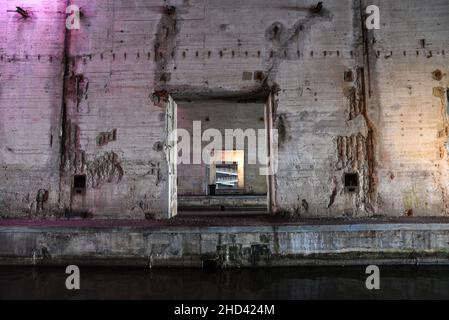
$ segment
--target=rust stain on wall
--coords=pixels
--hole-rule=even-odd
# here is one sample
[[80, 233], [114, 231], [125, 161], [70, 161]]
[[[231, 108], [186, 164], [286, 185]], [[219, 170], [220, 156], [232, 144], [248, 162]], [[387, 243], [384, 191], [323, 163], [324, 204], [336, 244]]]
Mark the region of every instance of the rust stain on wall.
[[79, 174], [84, 173], [86, 166], [86, 155], [85, 151], [81, 149], [80, 140], [80, 134], [81, 134], [79, 126], [77, 124], [73, 124], [71, 121], [67, 121], [64, 125], [65, 125], [65, 139], [63, 142], [64, 146], [63, 150], [64, 152], [62, 156], [62, 171], [68, 174]]
[[154, 78], [155, 90], [161, 90], [165, 88], [165, 84], [171, 80], [171, 74], [167, 70], [169, 64], [174, 58], [176, 46], [177, 24], [177, 16], [175, 7], [167, 6], [162, 14], [157, 27], [156, 38], [154, 44], [154, 59], [156, 66], [155, 74]]

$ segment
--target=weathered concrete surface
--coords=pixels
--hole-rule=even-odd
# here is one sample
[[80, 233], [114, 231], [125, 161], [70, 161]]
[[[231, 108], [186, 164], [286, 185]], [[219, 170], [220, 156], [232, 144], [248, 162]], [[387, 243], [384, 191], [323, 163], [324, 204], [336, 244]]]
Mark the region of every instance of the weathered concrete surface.
[[[363, 217], [381, 215], [445, 216], [448, 212], [448, 158], [445, 146], [449, 133], [447, 121], [448, 55], [449, 2], [445, 0], [372, 1], [346, 0], [327, 0], [321, 13], [312, 12], [317, 0], [226, 0], [172, 0], [166, 1], [76, 0], [83, 12], [80, 30], [64, 31], [66, 0], [30, 0], [25, 4], [32, 14], [30, 19], [20, 20], [17, 14], [6, 12], [15, 8], [17, 2], [9, 0], [0, 4], [0, 208], [2, 217], [41, 216], [72, 210], [98, 218], [135, 218], [165, 215], [167, 168], [161, 146], [164, 142], [164, 111], [151, 100], [154, 90], [166, 89], [175, 97], [213, 97], [233, 94], [251, 98], [268, 88], [277, 88], [275, 126], [280, 131], [279, 170], [275, 178], [277, 210], [301, 217]], [[365, 6], [377, 4], [381, 11], [381, 30], [363, 32], [362, 18]], [[74, 195], [72, 189], [74, 175], [86, 174], [88, 188], [82, 196]], [[344, 173], [359, 174], [357, 192], [345, 192]], [[111, 131], [116, 133], [115, 139], [104, 139]]]
[[0, 216], [17, 216], [42, 215], [59, 209], [60, 123], [63, 96], [62, 87], [64, 73], [65, 1], [41, 0], [29, 0], [24, 5], [25, 9], [30, 10], [30, 18], [24, 20], [17, 14], [6, 10], [15, 10], [17, 1], [1, 1], [0, 6], [0, 209]]
[[301, 265], [372, 264], [449, 264], [449, 223], [404, 223], [312, 224], [306, 225], [284, 224], [270, 224], [239, 226], [169, 226], [165, 225], [145, 226], [134, 226], [78, 227], [74, 224], [63, 227], [41, 227], [5, 225], [0, 228], [0, 264], [56, 265], [74, 263], [80, 265], [135, 265], [152, 267], [173, 266], [186, 266], [201, 267], [204, 260], [212, 260], [222, 267], [282, 266]]
[[[65, 134], [61, 174], [60, 207], [76, 211], [87, 212], [95, 217], [112, 218], [134, 218], [141, 219], [148, 215], [155, 216], [166, 213], [167, 167], [163, 150], [159, 146], [164, 144], [165, 131], [165, 110], [153, 104], [151, 99], [156, 76], [160, 77], [171, 50], [166, 44], [159, 44], [161, 35], [174, 37], [175, 31], [163, 1], [139, 1], [135, 2], [100, 0], [96, 1], [82, 0], [75, 3], [82, 8], [81, 28], [70, 33], [68, 40], [68, 69], [66, 76], [64, 97], [66, 118], [64, 126]], [[87, 175], [87, 191], [79, 196], [72, 193], [73, 175]], [[98, 143], [101, 133], [116, 130], [116, 139], [107, 143]]]
[[258, 210], [263, 212], [267, 212], [267, 195], [241, 195], [233, 196], [228, 195], [226, 196], [178, 196], [178, 210], [214, 210], [216, 211], [234, 209], [243, 210]]
[[[370, 2], [379, 5], [383, 13], [383, 28], [367, 34], [368, 56], [370, 72], [367, 84], [369, 92], [368, 103], [369, 117], [372, 121], [375, 137], [376, 170], [374, 175], [377, 192], [375, 199], [378, 212], [390, 212], [395, 214], [422, 215], [448, 215], [448, 155], [446, 144], [448, 139], [447, 96], [435, 96], [434, 88], [441, 87], [445, 90], [449, 87], [448, 68], [447, 26], [449, 19], [449, 1], [430, 1], [424, 5], [419, 1], [408, 1], [405, 6], [402, 1], [389, 1], [383, 0]], [[433, 76], [436, 70], [442, 71], [440, 77]]]

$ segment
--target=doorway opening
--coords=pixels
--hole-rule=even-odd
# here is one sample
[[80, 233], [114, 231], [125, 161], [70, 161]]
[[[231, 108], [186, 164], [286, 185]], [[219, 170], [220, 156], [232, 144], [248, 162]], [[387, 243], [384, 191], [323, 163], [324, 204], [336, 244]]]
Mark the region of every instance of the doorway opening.
[[171, 193], [176, 192], [176, 203], [168, 204], [177, 215], [208, 215], [263, 214], [272, 212], [273, 204], [273, 177], [265, 173], [264, 168], [270, 167], [269, 156], [273, 152], [269, 133], [272, 128], [272, 99], [270, 94], [270, 98], [252, 102], [229, 99], [176, 100], [171, 102], [177, 107], [167, 107], [175, 118], [171, 120], [178, 132], [177, 153], [174, 157], [178, 161], [175, 168], [169, 165], [176, 178], [171, 180], [176, 181], [176, 187], [171, 186]]

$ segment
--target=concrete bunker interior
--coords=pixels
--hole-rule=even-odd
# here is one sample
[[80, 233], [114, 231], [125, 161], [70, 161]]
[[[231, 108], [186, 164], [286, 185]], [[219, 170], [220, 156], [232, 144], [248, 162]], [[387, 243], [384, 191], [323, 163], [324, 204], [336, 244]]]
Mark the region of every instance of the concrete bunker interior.
[[[365, 22], [368, 1], [330, 0], [319, 6], [313, 1], [283, 1], [275, 4], [262, 0], [246, 5], [241, 2], [205, 1], [181, 1], [127, 2], [95, 0], [83, 3], [79, 30], [65, 28], [66, 1], [30, 0], [26, 9], [31, 15], [24, 20], [11, 1], [2, 2], [0, 14], [0, 110], [0, 172], [4, 183], [0, 185], [0, 215], [10, 218], [35, 218], [64, 217], [66, 211], [87, 213], [95, 219], [167, 219], [167, 184], [180, 186], [175, 198], [200, 194], [191, 190], [184, 191], [187, 176], [198, 170], [200, 178], [192, 185], [203, 197], [208, 191], [206, 169], [181, 168], [177, 182], [171, 180], [174, 172], [168, 170], [165, 151], [165, 110], [152, 102], [152, 92], [166, 90], [178, 104], [179, 111], [202, 100], [218, 103], [226, 95], [235, 95], [233, 103], [244, 112], [253, 102], [253, 92], [277, 85], [273, 125], [279, 132], [279, 169], [273, 179], [273, 213], [288, 214], [297, 219], [318, 218], [422, 217], [444, 217], [449, 214], [447, 94], [448, 82], [447, 26], [449, 19], [448, 2], [438, 0], [423, 3], [417, 0], [408, 1], [408, 15], [394, 2], [382, 1], [381, 12], [390, 12], [381, 24], [399, 26], [396, 30], [382, 26], [380, 30], [366, 30]], [[264, 194], [259, 188], [270, 183], [251, 184], [247, 174], [252, 170], [243, 167], [243, 192], [237, 196]], [[215, 112], [198, 117], [204, 129], [217, 118]], [[429, 24], [420, 33], [415, 29], [417, 17]], [[35, 36], [39, 30], [45, 30], [45, 38]], [[257, 12], [258, 18], [247, 19]]]
[[[327, 0], [317, 7], [317, 1], [282, 0], [278, 1], [160, 0], [149, 1], [77, 0], [83, 12], [79, 30], [65, 28], [67, 0], [26, 0], [30, 16], [23, 20], [12, 1], [0, 1], [0, 218], [0, 259], [14, 257], [27, 262], [53, 263], [76, 256], [89, 260], [119, 259], [124, 264], [135, 258], [139, 263], [199, 265], [205, 260], [237, 256], [236, 264], [276, 263], [288, 265], [296, 256], [295, 264], [323, 254], [332, 259], [343, 257], [358, 260], [365, 255], [388, 260], [391, 255], [415, 263], [410, 255], [438, 253], [447, 261], [449, 237], [449, 188], [448, 118], [449, 56], [448, 52], [449, 0], [378, 1], [382, 15], [380, 30], [365, 29], [366, 8], [373, 3], [367, 0]], [[213, 157], [224, 159], [224, 165], [176, 165], [177, 153], [165, 136], [175, 129], [189, 129], [197, 119], [201, 125], [200, 134], [209, 129], [246, 129], [276, 128], [279, 134], [278, 169], [275, 175], [257, 176], [257, 166], [244, 164], [249, 154], [244, 147], [216, 148]], [[169, 100], [155, 104], [154, 92], [165, 92]], [[191, 216], [212, 211], [214, 216]], [[235, 263], [223, 259], [225, 266]]]
[[177, 207], [179, 215], [214, 214], [226, 215], [233, 214], [265, 214], [269, 212], [269, 204], [268, 189], [269, 180], [266, 175], [261, 174], [262, 168], [260, 157], [267, 157], [267, 130], [269, 121], [267, 97], [259, 98], [248, 101], [231, 97], [218, 97], [220, 98], [175, 99], [177, 107], [177, 129], [186, 132], [188, 136], [178, 137], [178, 142], [182, 147], [178, 146], [177, 185]]

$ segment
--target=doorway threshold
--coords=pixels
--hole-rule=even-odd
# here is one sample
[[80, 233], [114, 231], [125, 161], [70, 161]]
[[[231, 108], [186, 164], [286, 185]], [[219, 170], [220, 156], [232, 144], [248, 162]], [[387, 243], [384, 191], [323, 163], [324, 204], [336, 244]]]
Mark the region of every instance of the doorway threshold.
[[178, 211], [184, 213], [190, 214], [190, 212], [198, 212], [203, 215], [205, 211], [208, 212], [212, 215], [223, 214], [229, 214], [233, 215], [238, 214], [242, 215], [267, 212], [267, 195], [218, 195], [203, 195], [201, 196], [178, 196]]
[[201, 210], [184, 210], [178, 209], [178, 216], [187, 217], [185, 216], [194, 217], [227, 217], [225, 216], [234, 217], [245, 216], [245, 217], [249, 216], [253, 217], [260, 216], [265, 216], [270, 214], [265, 210], [251, 210], [243, 209], [234, 208], [222, 211], [220, 210], [203, 209]]

